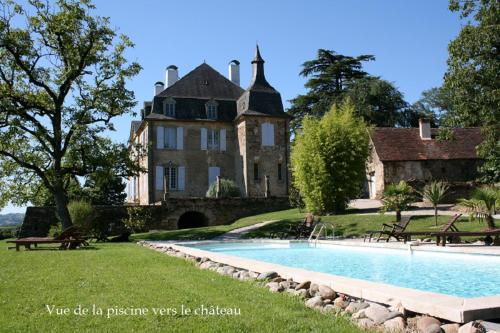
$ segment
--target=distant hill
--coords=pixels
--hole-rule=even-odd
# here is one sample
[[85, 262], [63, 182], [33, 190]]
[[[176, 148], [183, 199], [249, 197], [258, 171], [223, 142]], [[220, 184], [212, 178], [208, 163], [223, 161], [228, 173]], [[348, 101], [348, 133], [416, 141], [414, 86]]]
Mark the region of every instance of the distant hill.
[[7, 214], [0, 214], [0, 226], [13, 226], [22, 224], [24, 218], [24, 214], [22, 213], [11, 213]]

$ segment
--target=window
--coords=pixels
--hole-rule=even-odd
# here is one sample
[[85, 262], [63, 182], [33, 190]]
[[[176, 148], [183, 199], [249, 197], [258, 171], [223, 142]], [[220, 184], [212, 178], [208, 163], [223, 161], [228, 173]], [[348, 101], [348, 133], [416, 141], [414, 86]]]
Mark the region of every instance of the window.
[[177, 167], [166, 167], [164, 168], [165, 172], [165, 178], [168, 183], [169, 189], [172, 190], [176, 190], [178, 187], [178, 180], [177, 175], [178, 177]]
[[281, 181], [282, 179], [282, 163], [278, 163], [278, 180]]
[[263, 123], [261, 126], [261, 138], [262, 146], [274, 146], [274, 136], [275, 138], [274, 131], [274, 125], [270, 123]]
[[220, 137], [219, 130], [211, 129], [209, 129], [207, 135], [208, 133], [208, 150], [219, 150], [220, 144]]
[[167, 127], [165, 128], [164, 141], [164, 147], [168, 149], [177, 149], [177, 129], [172, 127]]
[[171, 98], [165, 100], [163, 105], [164, 107], [164, 115], [170, 117], [175, 117], [175, 100]]
[[207, 119], [217, 120], [217, 108], [218, 104], [216, 101], [212, 100], [206, 103], [206, 111]]
[[258, 163], [254, 163], [253, 169], [254, 177], [254, 181], [259, 181], [259, 167]]

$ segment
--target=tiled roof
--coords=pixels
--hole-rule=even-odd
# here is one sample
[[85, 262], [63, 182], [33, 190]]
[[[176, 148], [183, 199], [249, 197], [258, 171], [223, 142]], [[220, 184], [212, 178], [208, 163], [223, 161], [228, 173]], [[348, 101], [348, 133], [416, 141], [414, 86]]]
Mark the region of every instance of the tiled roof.
[[449, 140], [439, 140], [435, 139], [438, 129], [432, 129], [432, 140], [422, 140], [420, 136], [418, 128], [374, 128], [371, 138], [376, 152], [381, 161], [399, 161], [422, 160], [439, 160], [462, 159], [477, 159], [476, 148], [482, 141], [482, 137], [480, 132], [480, 128], [459, 128], [453, 129], [453, 139]]

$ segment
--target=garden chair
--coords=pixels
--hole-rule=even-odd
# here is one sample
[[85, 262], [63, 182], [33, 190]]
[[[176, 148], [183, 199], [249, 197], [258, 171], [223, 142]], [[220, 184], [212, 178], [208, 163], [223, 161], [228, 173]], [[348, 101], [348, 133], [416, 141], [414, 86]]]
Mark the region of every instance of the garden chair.
[[29, 237], [19, 238], [15, 240], [7, 241], [7, 243], [14, 243], [15, 245], [16, 251], [19, 251], [21, 246], [24, 246], [27, 250], [31, 249], [32, 244], [35, 248], [39, 244], [60, 244], [60, 249], [73, 249], [80, 246], [87, 246], [88, 244], [87, 239], [79, 229], [77, 226], [72, 226], [62, 231], [60, 235], [55, 237]]
[[364, 243], [368, 237], [370, 243], [374, 235], [378, 234], [377, 241], [378, 243], [382, 238], [382, 236], [387, 235], [386, 242], [389, 242], [390, 238], [393, 237], [398, 241], [404, 239], [399, 235], [405, 231], [412, 218], [412, 215], [404, 215], [399, 222], [397, 222], [390, 224], [383, 223], [382, 230], [369, 231], [365, 234], [364, 239]]

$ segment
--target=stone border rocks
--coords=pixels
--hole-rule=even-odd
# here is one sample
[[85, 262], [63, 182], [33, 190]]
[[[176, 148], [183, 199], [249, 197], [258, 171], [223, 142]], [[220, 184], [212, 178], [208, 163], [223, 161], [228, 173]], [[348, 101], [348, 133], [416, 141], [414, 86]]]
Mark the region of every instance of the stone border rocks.
[[432, 317], [409, 312], [398, 302], [388, 306], [338, 293], [328, 286], [316, 284], [309, 281], [295, 281], [281, 277], [278, 273], [273, 271], [255, 272], [213, 261], [207, 257], [199, 257], [184, 253], [169, 246], [154, 244], [144, 241], [139, 241], [138, 244], [168, 255], [191, 261], [199, 268], [209, 270], [243, 281], [253, 281], [275, 293], [288, 293], [304, 300], [305, 306], [328, 315], [342, 316], [350, 318], [353, 323], [362, 328], [390, 333], [500, 333], [500, 324], [483, 321], [473, 321], [463, 324], [448, 322]]

